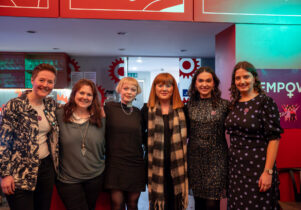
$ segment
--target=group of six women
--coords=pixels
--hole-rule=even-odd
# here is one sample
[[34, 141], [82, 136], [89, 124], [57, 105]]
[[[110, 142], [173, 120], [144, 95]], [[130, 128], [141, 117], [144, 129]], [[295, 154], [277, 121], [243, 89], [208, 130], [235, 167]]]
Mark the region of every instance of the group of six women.
[[[52, 190], [54, 183], [67, 210], [79, 210], [94, 209], [100, 191], [104, 189], [110, 190], [113, 210], [129, 209], [136, 210], [140, 192], [144, 190], [147, 183], [150, 209], [182, 210], [188, 207], [188, 192], [192, 193], [195, 201], [195, 209], [219, 209], [221, 198], [228, 198], [228, 209], [278, 209], [277, 201], [279, 196], [277, 172], [275, 162], [280, 136], [283, 131], [280, 126], [278, 108], [274, 101], [263, 93], [255, 67], [246, 61], [237, 63], [233, 70], [230, 90], [231, 94], [231, 102], [221, 99], [220, 82], [213, 70], [208, 67], [202, 67], [194, 73], [189, 91], [190, 100], [185, 107], [181, 100], [176, 81], [169, 73], [161, 73], [153, 81], [148, 103], [140, 110], [131, 104], [141, 90], [138, 83], [134, 78], [122, 78], [116, 89], [120, 96], [121, 102], [107, 102], [103, 108], [100, 103], [94, 83], [85, 79], [80, 80], [74, 85], [68, 102], [64, 105], [57, 104], [53, 99], [46, 97], [54, 88], [56, 71], [53, 66], [43, 63], [34, 69], [31, 80], [33, 87], [31, 91], [24, 92], [20, 97], [10, 100], [4, 108], [0, 132], [0, 157], [1, 187], [7, 198], [11, 210], [25, 209], [45, 210], [50, 208]], [[228, 150], [225, 131], [230, 135], [230, 146]]]

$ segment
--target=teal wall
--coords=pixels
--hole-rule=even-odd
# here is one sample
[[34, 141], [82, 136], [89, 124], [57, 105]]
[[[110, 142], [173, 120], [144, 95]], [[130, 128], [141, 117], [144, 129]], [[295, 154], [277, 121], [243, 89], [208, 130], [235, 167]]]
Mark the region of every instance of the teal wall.
[[254, 64], [255, 68], [283, 69], [301, 69], [301, 25], [270, 25], [248, 24], [236, 24], [236, 46], [235, 44], [236, 52], [236, 61], [246, 60]]

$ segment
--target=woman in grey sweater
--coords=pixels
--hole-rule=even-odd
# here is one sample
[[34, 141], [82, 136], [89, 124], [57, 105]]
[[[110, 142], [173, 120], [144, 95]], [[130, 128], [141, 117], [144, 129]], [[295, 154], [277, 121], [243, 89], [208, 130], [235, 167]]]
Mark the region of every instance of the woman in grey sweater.
[[81, 79], [73, 87], [68, 103], [61, 109], [56, 112], [60, 130], [60, 162], [57, 186], [59, 194], [65, 206], [69, 210], [86, 210], [95, 209], [96, 202], [100, 191], [103, 189], [103, 173], [105, 166], [104, 153], [105, 155], [105, 138], [104, 140], [105, 124], [104, 113], [99, 101], [96, 88], [93, 82], [85, 79]]

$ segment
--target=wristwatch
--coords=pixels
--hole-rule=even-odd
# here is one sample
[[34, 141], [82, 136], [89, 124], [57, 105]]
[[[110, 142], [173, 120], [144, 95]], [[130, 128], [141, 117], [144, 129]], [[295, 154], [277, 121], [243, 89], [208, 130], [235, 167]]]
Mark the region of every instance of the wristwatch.
[[264, 171], [268, 173], [269, 175], [273, 175], [273, 169], [265, 169]]

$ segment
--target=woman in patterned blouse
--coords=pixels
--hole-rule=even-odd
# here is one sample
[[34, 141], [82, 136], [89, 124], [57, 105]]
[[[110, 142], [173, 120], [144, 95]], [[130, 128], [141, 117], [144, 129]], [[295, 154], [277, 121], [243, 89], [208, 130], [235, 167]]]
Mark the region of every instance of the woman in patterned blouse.
[[53, 98], [47, 97], [54, 87], [56, 76], [56, 69], [52, 66], [48, 64], [40, 64], [33, 70], [32, 75], [31, 82], [33, 86], [32, 90], [25, 92], [19, 97], [10, 100], [6, 105], [3, 112], [3, 117], [0, 129], [0, 171], [2, 179], [1, 185], [2, 190], [6, 195], [11, 210], [22, 210], [26, 208], [28, 210], [48, 210], [50, 206], [55, 173], [54, 168], [57, 169], [58, 165], [58, 126], [55, 116], [56, 104]]

